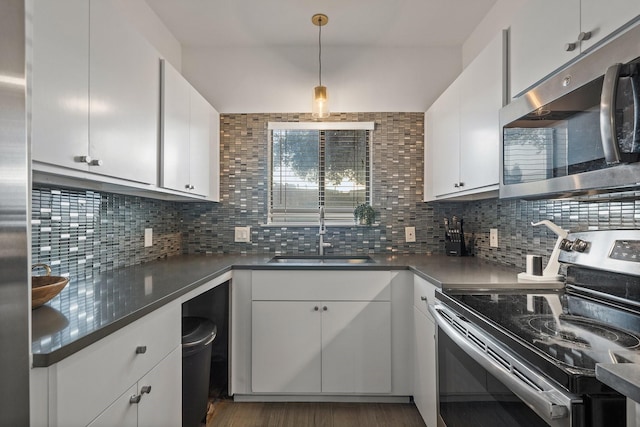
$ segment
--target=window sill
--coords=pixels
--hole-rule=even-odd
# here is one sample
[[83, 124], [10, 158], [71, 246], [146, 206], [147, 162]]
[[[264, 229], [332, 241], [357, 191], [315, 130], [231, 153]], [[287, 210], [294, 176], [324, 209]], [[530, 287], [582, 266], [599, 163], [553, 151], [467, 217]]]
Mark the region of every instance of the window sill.
[[[259, 226], [263, 228], [315, 228], [319, 227], [319, 222], [311, 222], [289, 223], [285, 222], [283, 223], [270, 223], [260, 224]], [[325, 221], [325, 228], [353, 228], [380, 227], [380, 223], [374, 223], [371, 225], [362, 225], [356, 224], [352, 221], [337, 221], [333, 222], [329, 221]]]

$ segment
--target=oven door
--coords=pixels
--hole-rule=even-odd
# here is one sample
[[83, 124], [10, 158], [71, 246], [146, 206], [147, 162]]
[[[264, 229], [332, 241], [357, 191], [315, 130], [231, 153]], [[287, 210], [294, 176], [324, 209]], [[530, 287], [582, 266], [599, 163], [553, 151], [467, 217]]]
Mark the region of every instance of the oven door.
[[495, 340], [449, 308], [442, 305], [429, 306], [432, 313], [438, 324], [437, 340], [438, 356], [439, 414], [447, 427], [467, 426], [471, 425], [501, 427], [525, 426], [536, 427], [541, 426], [574, 427], [584, 425], [583, 407], [581, 399], [568, 393], [527, 366]]

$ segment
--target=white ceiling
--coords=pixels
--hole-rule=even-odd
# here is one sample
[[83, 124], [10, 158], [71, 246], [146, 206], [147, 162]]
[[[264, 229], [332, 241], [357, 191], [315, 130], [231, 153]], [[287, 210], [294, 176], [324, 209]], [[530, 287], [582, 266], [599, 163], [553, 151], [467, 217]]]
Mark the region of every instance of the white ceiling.
[[322, 83], [328, 85], [331, 111], [356, 112], [399, 111], [424, 111], [462, 70], [462, 45], [498, 0], [187, 0], [144, 0], [181, 45], [181, 69], [183, 74], [221, 113], [304, 112], [310, 110], [311, 89], [318, 83], [318, 28], [312, 24], [311, 17], [316, 13], [327, 13], [330, 22], [322, 29]]
[[310, 22], [314, 13], [326, 13], [330, 22], [323, 28], [322, 43], [328, 45], [350, 45], [395, 47], [458, 46], [462, 44], [497, 0], [264, 0], [145, 0], [184, 47], [205, 46], [211, 47], [283, 46], [304, 46], [317, 44], [317, 28]]

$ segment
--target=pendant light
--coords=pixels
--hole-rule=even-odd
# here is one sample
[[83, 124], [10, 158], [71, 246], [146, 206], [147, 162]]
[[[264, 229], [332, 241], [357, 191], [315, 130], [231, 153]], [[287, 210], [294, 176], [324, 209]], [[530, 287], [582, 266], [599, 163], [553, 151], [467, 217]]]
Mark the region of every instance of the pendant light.
[[318, 44], [319, 46], [319, 57], [318, 55], [319, 63], [319, 85], [314, 88], [312, 110], [312, 116], [315, 118], [325, 118], [329, 116], [328, 103], [327, 88], [322, 85], [322, 63], [321, 59], [322, 55], [321, 42], [321, 28], [328, 23], [328, 17], [323, 14], [316, 14], [311, 18], [314, 25], [318, 26], [319, 30]]

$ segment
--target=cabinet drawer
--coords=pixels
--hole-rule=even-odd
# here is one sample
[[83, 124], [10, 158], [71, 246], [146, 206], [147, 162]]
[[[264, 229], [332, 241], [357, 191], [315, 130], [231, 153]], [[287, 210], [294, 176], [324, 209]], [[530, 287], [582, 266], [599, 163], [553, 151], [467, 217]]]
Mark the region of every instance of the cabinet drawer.
[[[428, 304], [435, 304], [435, 292], [436, 286], [435, 286], [426, 280], [416, 275], [414, 277], [414, 306], [419, 310], [430, 317], [431, 316], [428, 310]], [[428, 300], [422, 300], [424, 296]]]
[[[128, 388], [134, 384], [175, 348], [181, 344], [181, 305], [176, 301], [161, 308], [50, 367], [49, 373], [50, 389], [50, 418], [55, 426], [63, 427], [84, 426], [90, 422]], [[146, 349], [143, 353], [136, 353], [138, 347]]]
[[347, 301], [390, 301], [391, 271], [336, 271], [300, 270], [294, 271], [274, 270], [272, 271], [254, 271], [252, 279], [252, 300], [280, 300]]

